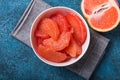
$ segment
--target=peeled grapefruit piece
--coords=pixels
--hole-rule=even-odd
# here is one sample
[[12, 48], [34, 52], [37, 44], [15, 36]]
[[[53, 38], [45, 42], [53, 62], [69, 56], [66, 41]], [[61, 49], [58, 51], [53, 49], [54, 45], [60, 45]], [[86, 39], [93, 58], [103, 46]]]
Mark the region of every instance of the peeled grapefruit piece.
[[69, 32], [62, 32], [59, 38], [57, 39], [59, 40], [55, 40], [52, 38], [47, 39], [43, 40], [43, 45], [47, 47], [52, 50], [57, 51], [58, 51], [62, 50], [68, 46], [71, 38], [71, 33]]
[[61, 32], [66, 31], [64, 32], [69, 31], [70, 26], [68, 22], [69, 21], [67, 21], [65, 16], [59, 13], [60, 14], [55, 14], [51, 16], [51, 20], [52, 18], [58, 25]]
[[83, 22], [77, 15], [72, 13], [68, 13], [66, 16], [66, 18], [73, 29], [73, 38], [75, 38], [76, 42], [80, 45], [81, 45], [85, 42], [87, 34], [86, 28]]
[[55, 52], [51, 50], [40, 44], [41, 45], [39, 45], [37, 50], [39, 55], [47, 60], [55, 62], [62, 62], [66, 60], [67, 59], [67, 55], [65, 53], [59, 52]]
[[46, 39], [50, 37], [49, 35], [45, 33], [40, 30], [36, 30], [35, 32], [35, 36], [42, 39]]
[[47, 34], [55, 40], [57, 40], [60, 34], [60, 32], [58, 26], [56, 22], [49, 18], [44, 18], [41, 22], [39, 29], [41, 31]]
[[76, 57], [82, 53], [82, 47], [78, 45], [74, 39], [72, 37], [69, 45], [67, 48], [66, 47], [64, 51], [69, 55], [72, 57]]
[[115, 28], [119, 24], [120, 18], [120, 13], [118, 5], [116, 4], [116, 0], [82, 0], [81, 7], [82, 11], [88, 22], [91, 27], [95, 30], [101, 32], [107, 32]]

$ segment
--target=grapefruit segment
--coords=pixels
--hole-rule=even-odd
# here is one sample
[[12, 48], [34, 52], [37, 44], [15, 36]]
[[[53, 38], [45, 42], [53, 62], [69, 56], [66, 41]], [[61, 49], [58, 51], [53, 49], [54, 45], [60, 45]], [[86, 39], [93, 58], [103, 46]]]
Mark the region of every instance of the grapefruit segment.
[[87, 34], [87, 32], [84, 24], [80, 18], [76, 15], [72, 13], [68, 13], [66, 16], [67, 19], [69, 23], [73, 29], [74, 30], [73, 34], [73, 38], [75, 38], [75, 39], [79, 45], [81, 45], [85, 42]]
[[69, 31], [70, 26], [67, 20], [66, 21], [66, 17], [59, 13], [60, 14], [55, 14], [50, 17], [58, 24], [58, 25], [61, 32], [66, 31], [64, 32]]
[[47, 60], [54, 62], [59, 62], [57, 63], [61, 62], [66, 61], [64, 60], [68, 59], [66, 54], [61, 52], [55, 52], [47, 48], [42, 45], [39, 45], [38, 47], [38, 51], [37, 49], [39, 55]]
[[65, 49], [65, 52], [72, 57], [76, 57], [80, 54], [81, 54], [82, 51], [80, 46], [78, 45], [74, 39], [71, 39], [69, 46]]
[[62, 50], [68, 46], [71, 38], [71, 33], [69, 32], [63, 32], [58, 39], [58, 40], [55, 41], [55, 40], [51, 38], [47, 39], [46, 38], [43, 42], [43, 45], [51, 49], [51, 50], [58, 51]]
[[49, 38], [49, 35], [39, 30], [36, 30], [35, 35], [37, 37], [42, 39], [46, 39]]
[[53, 38], [55, 40], [57, 40], [60, 34], [60, 32], [57, 24], [56, 23], [56, 22], [49, 18], [44, 18], [46, 19], [43, 19], [39, 28], [41, 31], [47, 34]]

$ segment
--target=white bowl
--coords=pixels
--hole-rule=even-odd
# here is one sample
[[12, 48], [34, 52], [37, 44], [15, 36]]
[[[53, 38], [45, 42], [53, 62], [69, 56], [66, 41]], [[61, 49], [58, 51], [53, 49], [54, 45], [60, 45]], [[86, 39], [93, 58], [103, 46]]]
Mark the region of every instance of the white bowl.
[[[61, 67], [70, 65], [76, 62], [82, 58], [88, 48], [90, 40], [90, 34], [89, 29], [87, 24], [83, 18], [79, 13], [72, 9], [65, 7], [60, 7], [62, 6], [58, 7], [54, 7], [47, 9], [40, 13], [34, 21], [31, 28], [30, 35], [30, 41], [32, 48], [34, 52], [40, 60], [41, 60], [46, 63], [50, 65], [55, 66]], [[80, 17], [80, 18], [84, 23], [86, 27], [87, 31], [87, 37], [83, 45], [82, 46], [82, 54], [80, 55], [76, 58], [72, 58], [69, 60], [61, 63], [57, 63], [49, 61], [43, 58], [39, 55], [38, 54], [36, 50], [34, 50], [38, 47], [37, 46], [33, 44], [36, 44], [34, 34], [34, 32], [36, 28], [39, 21], [43, 18], [48, 17], [53, 14], [57, 12], [63, 12], [61, 13], [72, 12], [76, 14], [76, 15]]]

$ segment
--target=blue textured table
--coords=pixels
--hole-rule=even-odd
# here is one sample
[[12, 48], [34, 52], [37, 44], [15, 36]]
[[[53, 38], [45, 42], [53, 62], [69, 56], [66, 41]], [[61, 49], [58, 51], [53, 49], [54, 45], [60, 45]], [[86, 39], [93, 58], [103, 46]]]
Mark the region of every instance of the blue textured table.
[[[29, 4], [30, 0], [0, 0], [0, 80], [83, 80], [82, 78], [68, 70], [64, 68], [58, 68], [50, 66], [46, 64], [39, 60], [30, 48], [24, 45], [24, 44], [13, 38], [12, 38], [10, 34], [13, 29], [22, 15], [28, 4]], [[106, 53], [102, 61], [97, 68], [91, 78], [91, 80], [120, 80], [120, 23], [117, 28], [114, 30], [110, 32], [106, 33], [99, 33], [111, 39], [109, 46], [107, 48]], [[45, 1], [53, 6], [57, 6], [58, 5], [70, 7], [76, 10], [81, 14], [82, 14], [80, 10], [80, 0], [43, 0]]]

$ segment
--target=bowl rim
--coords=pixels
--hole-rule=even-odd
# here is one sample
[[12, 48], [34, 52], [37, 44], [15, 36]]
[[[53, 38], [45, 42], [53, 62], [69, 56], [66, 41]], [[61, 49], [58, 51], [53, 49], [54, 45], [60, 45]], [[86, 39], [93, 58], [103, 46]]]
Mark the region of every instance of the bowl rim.
[[[61, 67], [68, 66], [73, 64], [80, 60], [85, 54], [89, 46], [90, 42], [90, 31], [87, 23], [83, 17], [80, 15], [82, 14], [80, 14], [76, 11], [75, 10], [68, 7], [60, 6], [56, 6], [58, 7], [52, 7], [45, 10], [39, 13], [38, 16], [37, 16], [32, 24], [30, 31], [30, 42], [32, 49], [38, 58], [43, 61], [43, 62], [52, 66]], [[49, 61], [45, 59], [44, 59], [39, 55], [38, 54], [34, 48], [32, 42], [32, 34], [33, 28], [37, 20], [39, 20], [39, 17], [45, 13], [46, 12], [53, 9], [57, 9], [60, 8], [58, 9], [62, 8], [67, 9], [74, 13], [78, 15], [79, 18], [80, 16], [80, 18], [83, 22], [85, 26], [87, 31], [87, 35], [86, 40], [88, 37], [87, 45], [84, 51], [85, 52], [81, 52], [83, 53], [77, 57], [74, 61], [69, 62], [69, 64], [65, 64], [63, 61], [63, 64], [58, 63], [54, 62], [50, 63], [48, 63], [52, 61]], [[55, 64], [52, 63], [57, 63]]]

